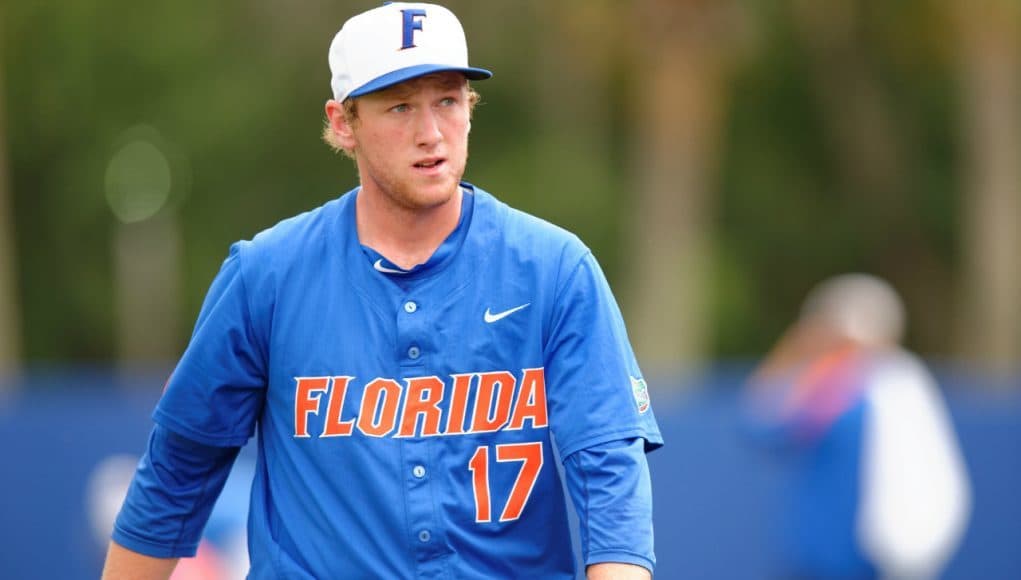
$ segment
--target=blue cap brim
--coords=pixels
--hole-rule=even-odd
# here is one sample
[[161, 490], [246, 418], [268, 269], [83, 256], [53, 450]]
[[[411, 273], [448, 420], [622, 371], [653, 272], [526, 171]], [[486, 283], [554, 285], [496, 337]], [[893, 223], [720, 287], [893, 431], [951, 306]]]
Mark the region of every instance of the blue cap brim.
[[356, 97], [384, 89], [416, 77], [438, 72], [459, 72], [465, 75], [469, 80], [484, 80], [493, 76], [492, 72], [486, 69], [470, 67], [453, 67], [446, 65], [423, 64], [396, 70], [376, 78], [350, 92], [347, 97]]

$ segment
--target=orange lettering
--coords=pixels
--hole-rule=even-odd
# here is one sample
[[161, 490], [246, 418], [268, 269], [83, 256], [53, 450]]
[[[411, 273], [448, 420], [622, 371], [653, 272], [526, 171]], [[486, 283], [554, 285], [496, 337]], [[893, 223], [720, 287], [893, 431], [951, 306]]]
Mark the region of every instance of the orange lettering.
[[515, 382], [514, 376], [504, 370], [481, 374], [474, 408], [471, 432], [475, 433], [499, 431], [508, 421]]
[[[310, 413], [318, 414], [321, 396], [326, 390], [330, 377], [296, 377], [295, 412], [294, 420], [295, 428], [294, 437], [309, 437], [307, 429], [307, 420]], [[316, 392], [320, 394], [314, 396]]]
[[398, 437], [414, 437], [420, 415], [423, 419], [422, 436], [429, 436], [438, 435], [441, 415], [441, 411], [438, 405], [443, 398], [444, 383], [438, 378], [433, 376], [409, 379], [402, 419]]
[[358, 429], [368, 436], [383, 437], [390, 433], [395, 427], [401, 388], [397, 382], [391, 379], [377, 378], [367, 385], [364, 391], [357, 423]]
[[340, 418], [346, 396], [347, 390], [350, 380], [354, 377], [346, 376], [341, 377], [333, 377], [333, 386], [330, 394], [326, 422], [321, 437], [348, 436], [352, 434], [354, 420], [341, 421]]
[[458, 434], [464, 434], [464, 422], [466, 414], [470, 384], [473, 374], [459, 374], [454, 376], [453, 391], [450, 404], [448, 410], [448, 417], [445, 435]]
[[525, 420], [530, 418], [533, 428], [547, 427], [548, 423], [547, 407], [544, 374], [543, 368], [525, 369], [508, 429], [521, 429]]

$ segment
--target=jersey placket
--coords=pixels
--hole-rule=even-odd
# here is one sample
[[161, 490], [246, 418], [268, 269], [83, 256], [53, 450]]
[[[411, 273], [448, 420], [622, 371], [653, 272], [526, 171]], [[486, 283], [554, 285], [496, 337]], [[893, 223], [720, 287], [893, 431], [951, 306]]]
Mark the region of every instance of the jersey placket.
[[[417, 428], [415, 436], [400, 440], [409, 540], [417, 565], [417, 578], [442, 578], [445, 568], [443, 557], [447, 552], [442, 523], [435, 510], [432, 469], [436, 467], [431, 461], [428, 438], [419, 436]], [[407, 386], [407, 379], [428, 374], [429, 362], [433, 355], [428, 337], [428, 330], [433, 318], [411, 291], [405, 298], [397, 315], [397, 336], [398, 354], [402, 376]]]

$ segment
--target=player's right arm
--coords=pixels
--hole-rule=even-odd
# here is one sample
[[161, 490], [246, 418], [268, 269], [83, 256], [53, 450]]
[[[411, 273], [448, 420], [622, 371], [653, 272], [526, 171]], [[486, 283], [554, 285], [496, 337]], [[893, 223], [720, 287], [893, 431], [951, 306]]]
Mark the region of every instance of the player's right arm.
[[169, 578], [177, 564], [179, 558], [159, 558], [144, 555], [121, 546], [115, 542], [111, 541], [107, 555], [106, 561], [101, 580], [163, 580]]
[[103, 578], [124, 578], [167, 578], [173, 570], [178, 558], [194, 556], [206, 523], [239, 451], [239, 447], [216, 447], [193, 441], [157, 424], [151, 434], [147, 450], [140, 462], [114, 526], [113, 538]]
[[177, 558], [195, 556], [206, 523], [240, 448], [251, 436], [262, 405], [266, 373], [261, 343], [251, 316], [241, 262], [242, 244], [233, 245], [208, 293], [189, 345], [174, 371], [154, 412], [155, 426], [115, 524], [106, 572], [109, 578], [165, 578], [174, 568]]

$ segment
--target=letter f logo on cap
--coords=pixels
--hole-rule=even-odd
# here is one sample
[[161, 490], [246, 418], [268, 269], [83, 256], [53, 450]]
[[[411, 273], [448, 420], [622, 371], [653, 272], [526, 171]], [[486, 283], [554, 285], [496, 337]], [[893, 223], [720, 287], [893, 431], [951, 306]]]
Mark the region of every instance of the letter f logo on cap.
[[[416, 77], [443, 71], [455, 71], [472, 80], [480, 80], [493, 76], [489, 70], [469, 66], [467, 45], [463, 28], [455, 15], [443, 6], [433, 4], [401, 2], [383, 5], [356, 15], [346, 21], [331, 43], [328, 56], [331, 74], [331, 86], [335, 100], [340, 101], [378, 91]], [[428, 31], [424, 22], [428, 17]], [[424, 33], [416, 36], [416, 31]]]
[[401, 50], [415, 47], [414, 40], [414, 30], [423, 30], [423, 23], [415, 18], [419, 17], [426, 18], [426, 11], [422, 9], [405, 9], [401, 10], [403, 17], [403, 33]]

